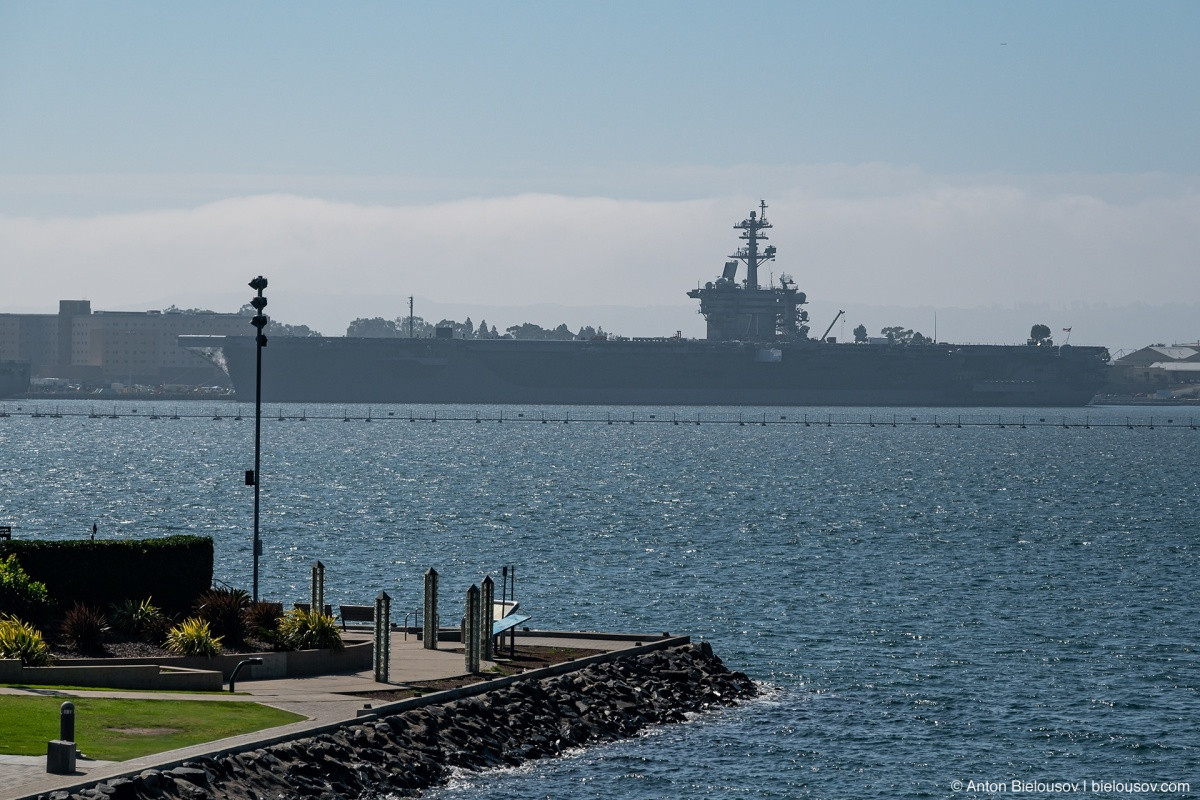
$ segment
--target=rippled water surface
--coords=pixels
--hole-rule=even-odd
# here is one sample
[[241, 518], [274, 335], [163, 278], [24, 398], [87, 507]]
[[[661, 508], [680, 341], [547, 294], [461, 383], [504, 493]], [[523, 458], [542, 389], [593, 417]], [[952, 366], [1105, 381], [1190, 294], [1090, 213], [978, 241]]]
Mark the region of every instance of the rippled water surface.
[[[443, 575], [444, 605], [503, 564], [516, 565], [518, 596], [539, 627], [685, 633], [710, 640], [726, 662], [765, 683], [763, 699], [630, 740], [497, 775], [460, 777], [437, 798], [860, 797], [968, 797], [953, 781], [1176, 780], [1200, 787], [1200, 708], [1197, 661], [1200, 431], [1158, 408], [1037, 412], [938, 411], [878, 412], [865, 424], [799, 424], [800, 419], [866, 422], [871, 410], [687, 410], [683, 411], [640, 409], [385, 408], [363, 409], [311, 408], [271, 407], [263, 420], [261, 588], [265, 597], [305, 600], [311, 561], [325, 562], [330, 602], [366, 603], [385, 589], [401, 611], [419, 605], [421, 573], [432, 565]], [[0, 422], [0, 521], [22, 537], [80, 537], [97, 521], [102, 538], [193, 532], [215, 537], [218, 579], [249, 587], [252, 497], [241, 476], [253, 459], [253, 421], [232, 406], [108, 404], [98, 416], [87, 402], [55, 404], [62, 417], [33, 417], [10, 402]]]

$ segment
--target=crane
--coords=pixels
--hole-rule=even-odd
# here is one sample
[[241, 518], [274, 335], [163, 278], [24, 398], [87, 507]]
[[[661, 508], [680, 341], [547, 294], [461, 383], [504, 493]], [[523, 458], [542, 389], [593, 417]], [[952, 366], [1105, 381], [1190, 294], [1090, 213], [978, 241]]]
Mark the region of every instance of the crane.
[[839, 310], [837, 314], [826, 330], [821, 338], [821, 341], [826, 341], [829, 333], [837, 322], [840, 317], [844, 314], [844, 310]]

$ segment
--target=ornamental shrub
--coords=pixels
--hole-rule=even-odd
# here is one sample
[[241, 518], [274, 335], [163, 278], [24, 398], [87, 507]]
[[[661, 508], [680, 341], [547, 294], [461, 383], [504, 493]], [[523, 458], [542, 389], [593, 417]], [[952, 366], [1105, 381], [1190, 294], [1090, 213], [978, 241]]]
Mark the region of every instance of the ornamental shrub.
[[269, 642], [278, 631], [283, 615], [282, 604], [265, 601], [260, 601], [249, 604], [243, 613], [243, 622], [247, 633]]
[[192, 616], [173, 628], [168, 632], [165, 646], [168, 651], [176, 655], [191, 656], [214, 656], [220, 654], [222, 647], [222, 640], [220, 636], [213, 637], [209, 622]]
[[295, 650], [320, 649], [330, 649], [339, 652], [344, 646], [334, 617], [314, 610], [295, 609], [287, 613], [280, 622], [279, 631], [280, 640], [287, 648]]
[[109, 629], [105, 615], [98, 609], [76, 603], [65, 615], [61, 628], [64, 638], [81, 651], [94, 652], [102, 650], [104, 633]]
[[51, 661], [49, 649], [40, 632], [31, 625], [12, 615], [0, 614], [0, 658], [20, 659], [25, 666], [48, 666]]
[[138, 602], [131, 599], [110, 606], [110, 617], [113, 627], [120, 632], [139, 637], [146, 641], [160, 642], [166, 631], [166, 620], [161, 610], [153, 604], [151, 597]]
[[215, 636], [228, 640], [232, 646], [239, 646], [245, 643], [246, 627], [242, 616], [250, 604], [250, 594], [243, 589], [225, 588], [213, 588], [203, 593], [197, 598], [195, 606], [195, 617], [208, 622]]
[[15, 554], [10, 553], [7, 557], [0, 558], [0, 614], [8, 614], [25, 619], [41, 621], [46, 619], [51, 609], [48, 592], [44, 583], [32, 580], [18, 561]]

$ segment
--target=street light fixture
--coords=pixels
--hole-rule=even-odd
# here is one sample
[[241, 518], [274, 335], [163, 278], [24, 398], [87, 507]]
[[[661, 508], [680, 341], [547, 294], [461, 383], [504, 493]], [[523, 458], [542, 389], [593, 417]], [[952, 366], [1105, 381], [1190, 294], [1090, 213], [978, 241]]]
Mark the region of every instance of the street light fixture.
[[259, 560], [262, 548], [259, 533], [260, 467], [261, 401], [262, 349], [268, 342], [263, 330], [269, 321], [263, 312], [268, 300], [263, 296], [263, 290], [269, 285], [267, 280], [261, 275], [249, 282], [249, 286], [257, 291], [257, 295], [249, 301], [256, 313], [249, 322], [257, 329], [256, 344], [256, 382], [255, 415], [254, 464], [253, 472], [247, 476], [247, 483], [252, 481], [254, 488], [253, 536], [253, 599], [256, 603], [259, 598]]

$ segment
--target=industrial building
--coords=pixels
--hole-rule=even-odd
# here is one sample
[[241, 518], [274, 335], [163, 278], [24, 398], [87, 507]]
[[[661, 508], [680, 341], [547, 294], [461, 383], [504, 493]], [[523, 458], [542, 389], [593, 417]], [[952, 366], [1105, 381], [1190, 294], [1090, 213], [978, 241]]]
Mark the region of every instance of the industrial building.
[[34, 384], [61, 381], [86, 387], [131, 386], [228, 386], [228, 376], [209, 361], [177, 345], [177, 336], [185, 334], [216, 335], [238, 335], [250, 332], [249, 317], [240, 314], [177, 310], [128, 312], [93, 311], [89, 300], [60, 300], [58, 314], [0, 313], [0, 361], [28, 362]]
[[1200, 343], [1170, 345], [1158, 344], [1142, 348], [1113, 360], [1111, 386], [1125, 393], [1153, 395], [1161, 399], [1176, 397], [1200, 396]]

